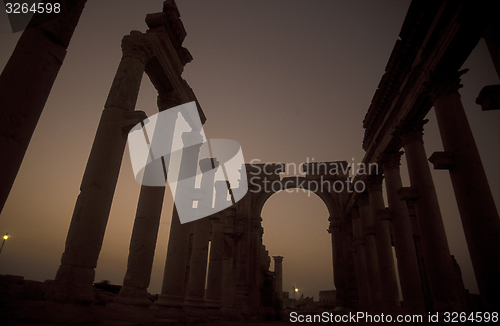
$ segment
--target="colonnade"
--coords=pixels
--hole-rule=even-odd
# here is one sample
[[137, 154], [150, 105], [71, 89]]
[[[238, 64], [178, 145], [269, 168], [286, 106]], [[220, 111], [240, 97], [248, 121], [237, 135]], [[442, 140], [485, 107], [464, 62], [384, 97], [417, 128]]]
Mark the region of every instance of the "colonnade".
[[[347, 211], [351, 213], [354, 232], [356, 258], [359, 266], [357, 275], [360, 294], [368, 295], [369, 299], [359, 303], [373, 309], [386, 311], [399, 305], [397, 292], [394, 287], [396, 282], [391, 248], [394, 244], [403, 299], [403, 307], [410, 310], [455, 311], [466, 311], [470, 309], [468, 298], [450, 250], [423, 140], [424, 126], [427, 120], [402, 120], [392, 133], [394, 142], [400, 145], [379, 154], [377, 162], [381, 168], [380, 174], [367, 176], [365, 180], [368, 191], [364, 194], [356, 194], [352, 205]], [[496, 208], [471, 130], [459, 94], [459, 77], [463, 72], [432, 74], [427, 91], [436, 111], [436, 116], [445, 151], [433, 153], [429, 159], [436, 169], [445, 169], [449, 170], [476, 278], [484, 304], [484, 308], [489, 310], [498, 309], [499, 303], [497, 294], [499, 290], [500, 255], [496, 249], [500, 244], [500, 222]], [[406, 157], [407, 167], [411, 186], [402, 187], [400, 171], [400, 158], [403, 153]], [[386, 209], [381, 194], [382, 177], [384, 176], [388, 205]], [[413, 226], [408, 212], [409, 206], [414, 207], [417, 225]], [[423, 260], [419, 261], [417, 251], [421, 251]], [[392, 230], [392, 238], [388, 235], [389, 223]]]
[[[149, 285], [165, 191], [165, 187], [141, 186], [131, 241], [126, 275], [115, 306], [144, 308], [160, 317], [204, 316], [230, 311], [249, 316], [263, 314], [262, 290], [270, 275], [268, 254], [262, 242], [261, 210], [265, 202], [276, 191], [257, 191], [256, 186], [271, 182], [280, 183], [279, 190], [299, 187], [304, 181], [322, 183], [314, 192], [325, 202], [330, 214], [328, 230], [332, 238], [334, 281], [337, 291], [337, 306], [391, 313], [404, 309], [417, 312], [430, 311], [467, 311], [470, 307], [454, 259], [451, 255], [423, 140], [424, 118], [430, 106], [434, 106], [444, 151], [433, 153], [429, 159], [436, 169], [449, 170], [473, 266], [485, 309], [494, 310], [499, 308], [500, 276], [500, 220], [458, 91], [461, 71], [437, 65], [436, 61], [414, 64], [415, 71], [400, 78], [398, 85], [412, 87], [395, 95], [393, 86], [385, 78], [381, 86], [390, 96], [376, 96], [365, 120], [366, 136], [363, 146], [367, 153], [363, 163], [376, 163], [380, 167], [376, 174], [357, 176], [355, 180], [366, 183], [366, 192], [335, 191], [331, 186], [337, 179], [348, 185], [348, 174], [328, 174], [328, 168], [336, 165], [344, 167], [348, 162], [317, 162], [304, 165], [305, 177], [280, 178], [284, 164], [245, 164], [246, 179], [257, 178], [249, 185], [240, 182], [241, 189], [230, 189], [226, 181], [213, 182], [219, 163], [214, 156], [198, 160], [202, 136], [197, 128], [182, 134], [183, 146], [179, 178], [184, 179], [195, 174], [198, 166], [203, 173], [201, 185], [216, 202], [230, 202], [227, 196], [248, 186], [249, 192], [232, 207], [197, 221], [181, 224], [174, 206], [162, 288], [158, 299], [153, 305], [146, 292]], [[159, 112], [196, 99], [194, 93], [181, 76], [184, 67], [192, 58], [182, 44], [185, 34], [175, 2], [165, 0], [163, 13], [148, 15], [146, 21], [150, 29], [145, 34], [135, 31], [124, 37], [122, 44], [123, 55], [105, 105], [84, 175], [68, 233], [65, 248], [55, 282], [47, 295], [52, 300], [85, 303], [94, 301], [93, 281], [129, 130], [147, 116], [135, 108], [142, 76], [145, 71], [157, 89]], [[282, 298], [282, 257], [275, 255], [274, 293], [278, 301]], [[403, 187], [400, 171], [400, 159], [404, 152], [411, 186]], [[498, 41], [489, 37], [489, 49], [497, 49]], [[388, 205], [385, 205], [382, 187], [384, 178]], [[206, 118], [197, 103], [202, 124]], [[397, 98], [390, 108], [384, 101]], [[178, 196], [193, 195], [180, 193], [186, 189], [178, 188]], [[398, 279], [403, 298], [401, 302], [398, 291]], [[169, 168], [168, 162], [164, 162], [165, 176]], [[195, 189], [194, 178], [188, 187]], [[173, 123], [166, 129], [174, 131]], [[397, 261], [393, 257], [393, 246]]]

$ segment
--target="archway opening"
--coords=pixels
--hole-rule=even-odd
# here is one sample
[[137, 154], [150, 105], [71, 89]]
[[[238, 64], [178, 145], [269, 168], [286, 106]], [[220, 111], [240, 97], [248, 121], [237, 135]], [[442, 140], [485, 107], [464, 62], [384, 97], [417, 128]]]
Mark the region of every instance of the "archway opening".
[[[289, 292], [289, 298], [294, 298], [294, 287], [300, 290], [295, 294], [297, 300], [301, 295], [319, 300], [319, 291], [334, 290], [331, 235], [327, 231], [329, 224], [328, 218], [329, 214], [327, 207], [320, 197], [309, 191], [301, 189], [289, 189], [272, 195], [264, 204], [261, 214], [264, 231], [263, 243], [271, 256], [283, 256], [283, 292]], [[271, 260], [271, 270], [274, 270], [274, 262]]]

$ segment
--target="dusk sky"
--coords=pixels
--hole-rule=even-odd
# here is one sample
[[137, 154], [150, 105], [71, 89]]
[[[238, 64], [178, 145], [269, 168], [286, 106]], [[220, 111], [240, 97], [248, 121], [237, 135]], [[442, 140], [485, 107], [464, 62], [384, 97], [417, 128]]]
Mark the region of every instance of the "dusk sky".
[[[176, 0], [187, 35], [184, 44], [195, 59], [185, 67], [183, 76], [193, 89], [207, 118], [204, 128], [207, 138], [231, 139], [240, 143], [246, 162], [280, 162], [298, 166], [303, 161], [331, 161], [344, 160], [355, 164], [362, 161], [363, 119], [382, 76], [411, 1], [257, 0]], [[145, 15], [162, 11], [162, 0], [89, 0], [84, 10], [8, 200], [0, 217], [0, 234], [11, 234], [0, 256], [0, 274], [14, 274], [41, 281], [55, 277], [82, 178], [103, 107], [121, 57], [121, 38], [132, 30], [146, 31]], [[295, 285], [304, 296], [314, 296], [318, 301], [318, 291], [334, 289], [331, 242], [327, 208], [320, 198], [311, 193], [298, 192], [274, 194], [263, 208], [264, 243], [272, 256], [283, 255], [283, 289], [290, 292]], [[485, 45], [482, 39], [463, 67], [471, 70], [462, 77], [462, 100], [477, 143], [496, 203], [500, 208], [500, 111], [483, 112], [474, 101], [483, 86], [500, 83]], [[140, 187], [133, 177], [128, 148], [125, 153], [95, 278], [121, 285], [125, 273], [130, 239]], [[460, 264], [466, 289], [478, 293], [448, 171], [433, 171], [451, 252]], [[160, 293], [173, 205], [171, 193], [167, 190], [165, 198], [149, 293]], [[5, 11], [0, 11], [0, 66], [3, 70], [22, 32], [13, 34]], [[136, 108], [150, 115], [157, 113], [156, 91], [145, 74]], [[430, 121], [425, 127], [424, 142], [428, 156], [443, 149], [433, 109], [427, 117]], [[409, 186], [404, 159], [402, 169], [404, 186]], [[292, 169], [288, 175], [300, 174]]]

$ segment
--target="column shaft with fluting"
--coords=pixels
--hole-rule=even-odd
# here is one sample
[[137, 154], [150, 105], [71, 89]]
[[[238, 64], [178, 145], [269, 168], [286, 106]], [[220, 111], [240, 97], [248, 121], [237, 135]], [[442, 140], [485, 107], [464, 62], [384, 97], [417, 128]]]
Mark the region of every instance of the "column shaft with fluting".
[[280, 256], [273, 256], [274, 262], [274, 289], [275, 297], [277, 301], [277, 307], [278, 305], [281, 309], [283, 306], [282, 298], [283, 287], [283, 283], [282, 279], [283, 277], [282, 262], [284, 257]]
[[365, 246], [367, 272], [370, 306], [371, 311], [382, 311], [383, 309], [382, 303], [383, 303], [382, 287], [377, 252], [375, 237], [375, 233], [372, 220], [368, 194], [366, 193], [357, 194], [357, 201], [359, 208], [359, 213], [363, 230], [363, 234]]
[[[174, 213], [172, 219], [168, 245], [162, 289], [159, 299], [155, 303], [156, 308], [161, 309], [161, 306], [174, 307], [183, 307], [185, 296], [186, 270], [188, 265], [189, 243], [190, 233], [194, 225], [193, 223], [187, 223], [181, 224], [177, 211], [174, 204]], [[199, 131], [194, 130], [190, 132], [182, 134], [183, 143], [183, 147], [178, 179], [184, 181], [184, 189], [195, 189], [195, 177], [199, 160], [198, 160], [202, 137]], [[180, 190], [178, 185], [176, 191], [176, 196]]]
[[498, 213], [472, 132], [458, 92], [460, 80], [460, 73], [444, 75], [437, 75], [433, 91], [433, 102], [445, 153], [452, 156], [453, 164], [448, 168], [458, 206], [470, 255], [479, 289], [483, 299], [489, 308], [496, 309], [500, 308], [500, 250], [500, 221]]
[[456, 290], [454, 271], [444, 226], [436, 193], [422, 139], [423, 133], [423, 126], [426, 121], [405, 122], [398, 129], [396, 135], [400, 137], [404, 147], [410, 180], [411, 188], [416, 194], [415, 207], [420, 233], [422, 247], [425, 260], [426, 270], [435, 311], [458, 311], [462, 309], [458, 299], [459, 294]]
[[211, 246], [209, 262], [207, 286], [205, 299], [207, 307], [212, 308], [221, 308], [222, 290], [224, 266], [224, 222], [222, 213], [216, 213], [210, 217], [211, 221]]
[[370, 296], [369, 289], [367, 270], [365, 249], [364, 242], [363, 231], [361, 219], [359, 215], [359, 208], [354, 206], [351, 213], [352, 219], [352, 224], [354, 241], [355, 255], [356, 271], [360, 305], [360, 309], [364, 311], [369, 311]]
[[[187, 296], [185, 302], [185, 306], [200, 307], [205, 307], [205, 286], [210, 235], [211, 220], [207, 216], [193, 222], [195, 223], [191, 257], [187, 292]], [[212, 207], [212, 200], [214, 192], [214, 187], [215, 173], [220, 163], [214, 158], [203, 158], [199, 163], [202, 175], [200, 188], [207, 200], [199, 201], [197, 210], [203, 211], [205, 209], [210, 210]]]
[[[126, 273], [124, 278], [123, 285], [117, 298], [116, 302], [123, 304], [142, 305], [150, 306], [152, 303], [148, 296], [147, 288], [149, 287], [161, 215], [166, 186], [151, 186], [141, 185], [139, 199], [131, 239]], [[158, 107], [160, 112], [165, 110], [174, 105], [174, 101], [180, 104], [173, 92], [164, 92], [158, 95]], [[162, 120], [162, 128], [171, 133], [171, 137], [166, 137], [166, 139], [173, 139], [174, 130], [176, 121], [175, 119]], [[172, 146], [172, 142], [165, 141], [161, 146], [165, 149], [164, 153], [170, 153]], [[169, 160], [161, 158], [163, 165], [165, 175], [168, 171], [169, 167]], [[153, 137], [154, 142], [159, 141]], [[145, 175], [149, 174], [146, 170]]]
[[424, 299], [420, 277], [418, 262], [414, 243], [412, 227], [406, 202], [401, 200], [397, 193], [402, 187], [401, 175], [399, 169], [401, 152], [390, 152], [381, 154], [380, 159], [384, 173], [389, 207], [392, 217], [392, 233], [398, 266], [399, 276], [403, 297], [404, 307], [412, 310], [416, 310], [420, 311], [424, 310]]
[[375, 235], [380, 274], [384, 303], [386, 311], [394, 311], [400, 307], [397, 281], [393, 256], [390, 231], [390, 221], [385, 213], [385, 206], [382, 193], [382, 187], [383, 175], [371, 175], [367, 177], [370, 206], [375, 230]]
[[23, 160], [25, 154], [55, 80], [62, 65], [71, 39], [87, 0], [70, 1], [66, 0], [61, 0], [62, 5], [69, 12], [52, 13], [51, 19], [47, 22], [41, 21], [48, 17], [46, 13], [35, 13], [30, 24], [22, 34], [9, 60], [5, 66], [0, 77], [0, 150], [1, 154], [0, 159], [0, 212], [2, 211]]
[[61, 265], [57, 273], [54, 285], [49, 293], [49, 297], [54, 300], [84, 302], [93, 301], [94, 296], [92, 285], [94, 278], [95, 269], [102, 244], [125, 147], [129, 128], [143, 120], [145, 116], [138, 113], [133, 114], [145, 65], [150, 56], [150, 49], [139, 34], [125, 36], [122, 42], [123, 56], [106, 102], [87, 164], [67, 236], [65, 250], [61, 259]]

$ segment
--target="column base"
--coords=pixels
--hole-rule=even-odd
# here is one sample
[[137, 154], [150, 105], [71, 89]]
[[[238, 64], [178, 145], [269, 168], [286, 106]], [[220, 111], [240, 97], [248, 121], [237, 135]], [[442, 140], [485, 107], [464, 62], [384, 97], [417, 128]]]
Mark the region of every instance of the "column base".
[[90, 303], [95, 301], [94, 290], [92, 285], [94, 280], [95, 270], [91, 268], [80, 266], [64, 265], [60, 265], [56, 275], [56, 278], [51, 288], [47, 291], [46, 295], [47, 299], [55, 301], [65, 302], [86, 303]]
[[133, 287], [129, 286], [123, 286], [119, 292], [119, 296], [115, 299], [115, 303], [125, 305], [141, 306], [148, 307], [154, 303], [150, 300], [146, 289]]
[[203, 318], [208, 316], [208, 311], [205, 302], [204, 298], [194, 297], [187, 297], [184, 303], [184, 307], [183, 308], [187, 316]]

